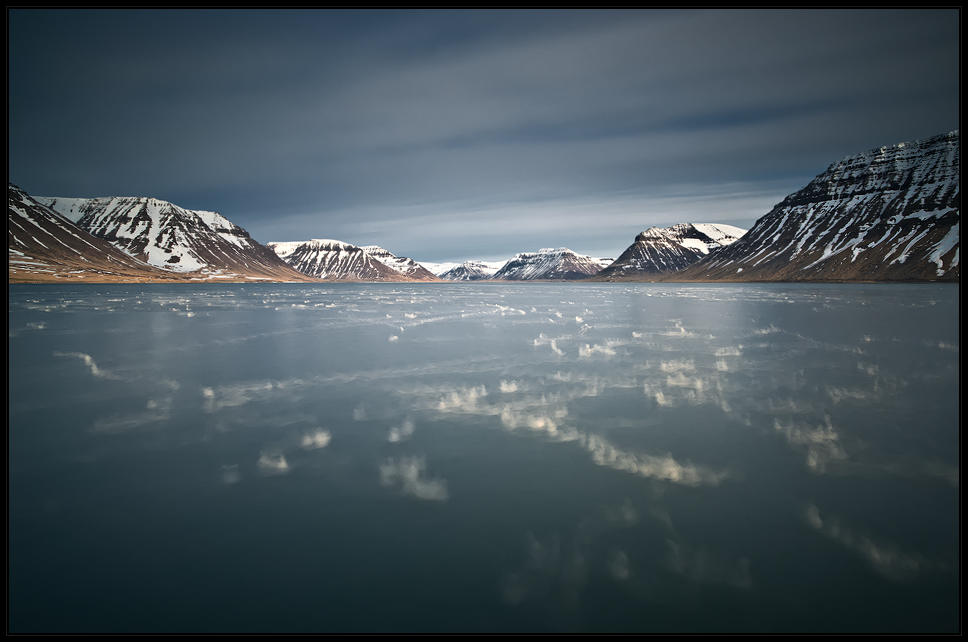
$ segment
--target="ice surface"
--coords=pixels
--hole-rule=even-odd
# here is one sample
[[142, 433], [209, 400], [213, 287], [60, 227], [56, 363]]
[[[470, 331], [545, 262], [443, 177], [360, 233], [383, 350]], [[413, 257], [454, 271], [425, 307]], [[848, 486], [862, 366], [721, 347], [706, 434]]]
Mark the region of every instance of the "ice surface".
[[[246, 284], [11, 287], [9, 303], [10, 608], [13, 626], [82, 630], [115, 621], [132, 630], [196, 630], [203, 621], [220, 628], [315, 630], [430, 630], [443, 621], [449, 630], [520, 630], [522, 621], [539, 631], [752, 630], [757, 622], [773, 630], [957, 630], [959, 625], [959, 299], [957, 286], [617, 284]], [[163, 620], [156, 618], [159, 595], [180, 596], [166, 601]], [[128, 581], [133, 573], [151, 577], [150, 588]]]

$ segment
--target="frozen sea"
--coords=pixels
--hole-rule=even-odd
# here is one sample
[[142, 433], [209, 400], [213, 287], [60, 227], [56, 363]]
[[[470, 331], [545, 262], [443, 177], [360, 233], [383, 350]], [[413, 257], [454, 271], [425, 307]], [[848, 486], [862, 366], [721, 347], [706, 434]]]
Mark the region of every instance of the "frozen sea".
[[960, 627], [959, 290], [957, 285], [445, 284], [233, 285], [9, 285], [8, 632], [958, 632]]

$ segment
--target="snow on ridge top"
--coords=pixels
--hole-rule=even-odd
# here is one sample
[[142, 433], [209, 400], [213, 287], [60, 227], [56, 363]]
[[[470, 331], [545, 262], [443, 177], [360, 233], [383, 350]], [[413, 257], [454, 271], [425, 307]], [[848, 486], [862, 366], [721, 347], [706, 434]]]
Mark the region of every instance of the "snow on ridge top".
[[369, 246], [360, 246], [360, 250], [361, 249], [369, 254], [387, 255], [394, 256], [389, 251], [379, 246], [371, 245]]
[[730, 237], [735, 240], [743, 236], [748, 231], [737, 227], [723, 224], [697, 223], [692, 226], [715, 241], [720, 241]]
[[705, 236], [711, 241], [724, 244], [729, 244], [746, 234], [746, 230], [731, 225], [707, 223], [680, 223], [667, 228], [662, 228], [655, 226], [649, 228], [640, 234], [638, 238], [671, 239], [681, 241], [684, 235], [697, 232]]
[[514, 258], [519, 259], [536, 258], [560, 256], [566, 254], [573, 254], [577, 256], [585, 256], [583, 255], [579, 255], [567, 248], [564, 247], [560, 248], [543, 248], [535, 252], [517, 253]]
[[272, 250], [278, 255], [283, 258], [291, 254], [301, 248], [316, 250], [323, 250], [356, 251], [362, 249], [351, 244], [336, 240], [328, 239], [312, 239], [308, 241], [272, 242], [266, 243], [266, 246]]
[[329, 246], [334, 246], [343, 249], [359, 249], [357, 246], [337, 240], [331, 239], [311, 239], [308, 244], [314, 247]]

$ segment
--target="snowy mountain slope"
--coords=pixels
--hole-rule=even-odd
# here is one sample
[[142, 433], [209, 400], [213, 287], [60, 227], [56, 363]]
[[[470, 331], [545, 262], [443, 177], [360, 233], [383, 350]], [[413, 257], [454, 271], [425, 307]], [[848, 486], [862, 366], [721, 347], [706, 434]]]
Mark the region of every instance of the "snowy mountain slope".
[[107, 241], [95, 237], [67, 218], [38, 202], [13, 184], [8, 184], [8, 282], [69, 280], [108, 281], [176, 280], [180, 277], [150, 265], [123, 252]]
[[637, 236], [634, 243], [614, 262], [595, 276], [593, 280], [624, 280], [670, 273], [683, 269], [696, 262], [714, 250], [733, 243], [747, 231], [729, 225], [704, 223], [698, 224], [683, 223], [667, 228], [652, 227]]
[[438, 263], [434, 262], [421, 261], [420, 264], [426, 269], [438, 277], [459, 265], [461, 263], [451, 262]]
[[297, 242], [269, 242], [267, 247], [293, 268], [305, 274], [323, 279], [344, 280], [385, 281], [406, 281], [413, 280], [389, 267], [357, 246], [336, 240], [324, 239], [314, 239], [309, 241]]
[[411, 259], [404, 257], [398, 257], [381, 247], [377, 246], [362, 246], [362, 250], [388, 267], [409, 278], [415, 281], [438, 281], [438, 277], [422, 265]]
[[501, 267], [491, 278], [497, 280], [576, 280], [586, 278], [597, 273], [604, 267], [603, 260], [577, 254], [566, 248], [544, 248], [535, 253], [519, 253]]
[[506, 262], [467, 261], [463, 263], [454, 265], [449, 269], [437, 274], [442, 279], [452, 281], [474, 281], [491, 279], [500, 268], [506, 264]]
[[888, 146], [849, 156], [832, 165], [801, 190], [787, 197], [754, 225], [739, 241], [719, 250], [666, 280], [805, 281], [960, 280], [960, 140], [958, 130], [931, 138]]
[[168, 202], [146, 197], [111, 197], [86, 199], [51, 197], [34, 197], [39, 201], [97, 237], [108, 241], [126, 253], [156, 267], [173, 272], [231, 273], [270, 280], [306, 280], [302, 275], [291, 268], [265, 247], [250, 238], [247, 232], [216, 212], [187, 210]]

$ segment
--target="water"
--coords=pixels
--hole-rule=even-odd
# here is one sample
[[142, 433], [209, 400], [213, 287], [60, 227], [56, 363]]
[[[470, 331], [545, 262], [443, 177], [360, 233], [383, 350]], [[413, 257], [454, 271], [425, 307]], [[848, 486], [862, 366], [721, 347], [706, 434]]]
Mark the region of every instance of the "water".
[[959, 331], [957, 286], [853, 285], [288, 285], [9, 286], [9, 631], [31, 631], [364, 631], [898, 632], [959, 630]]

